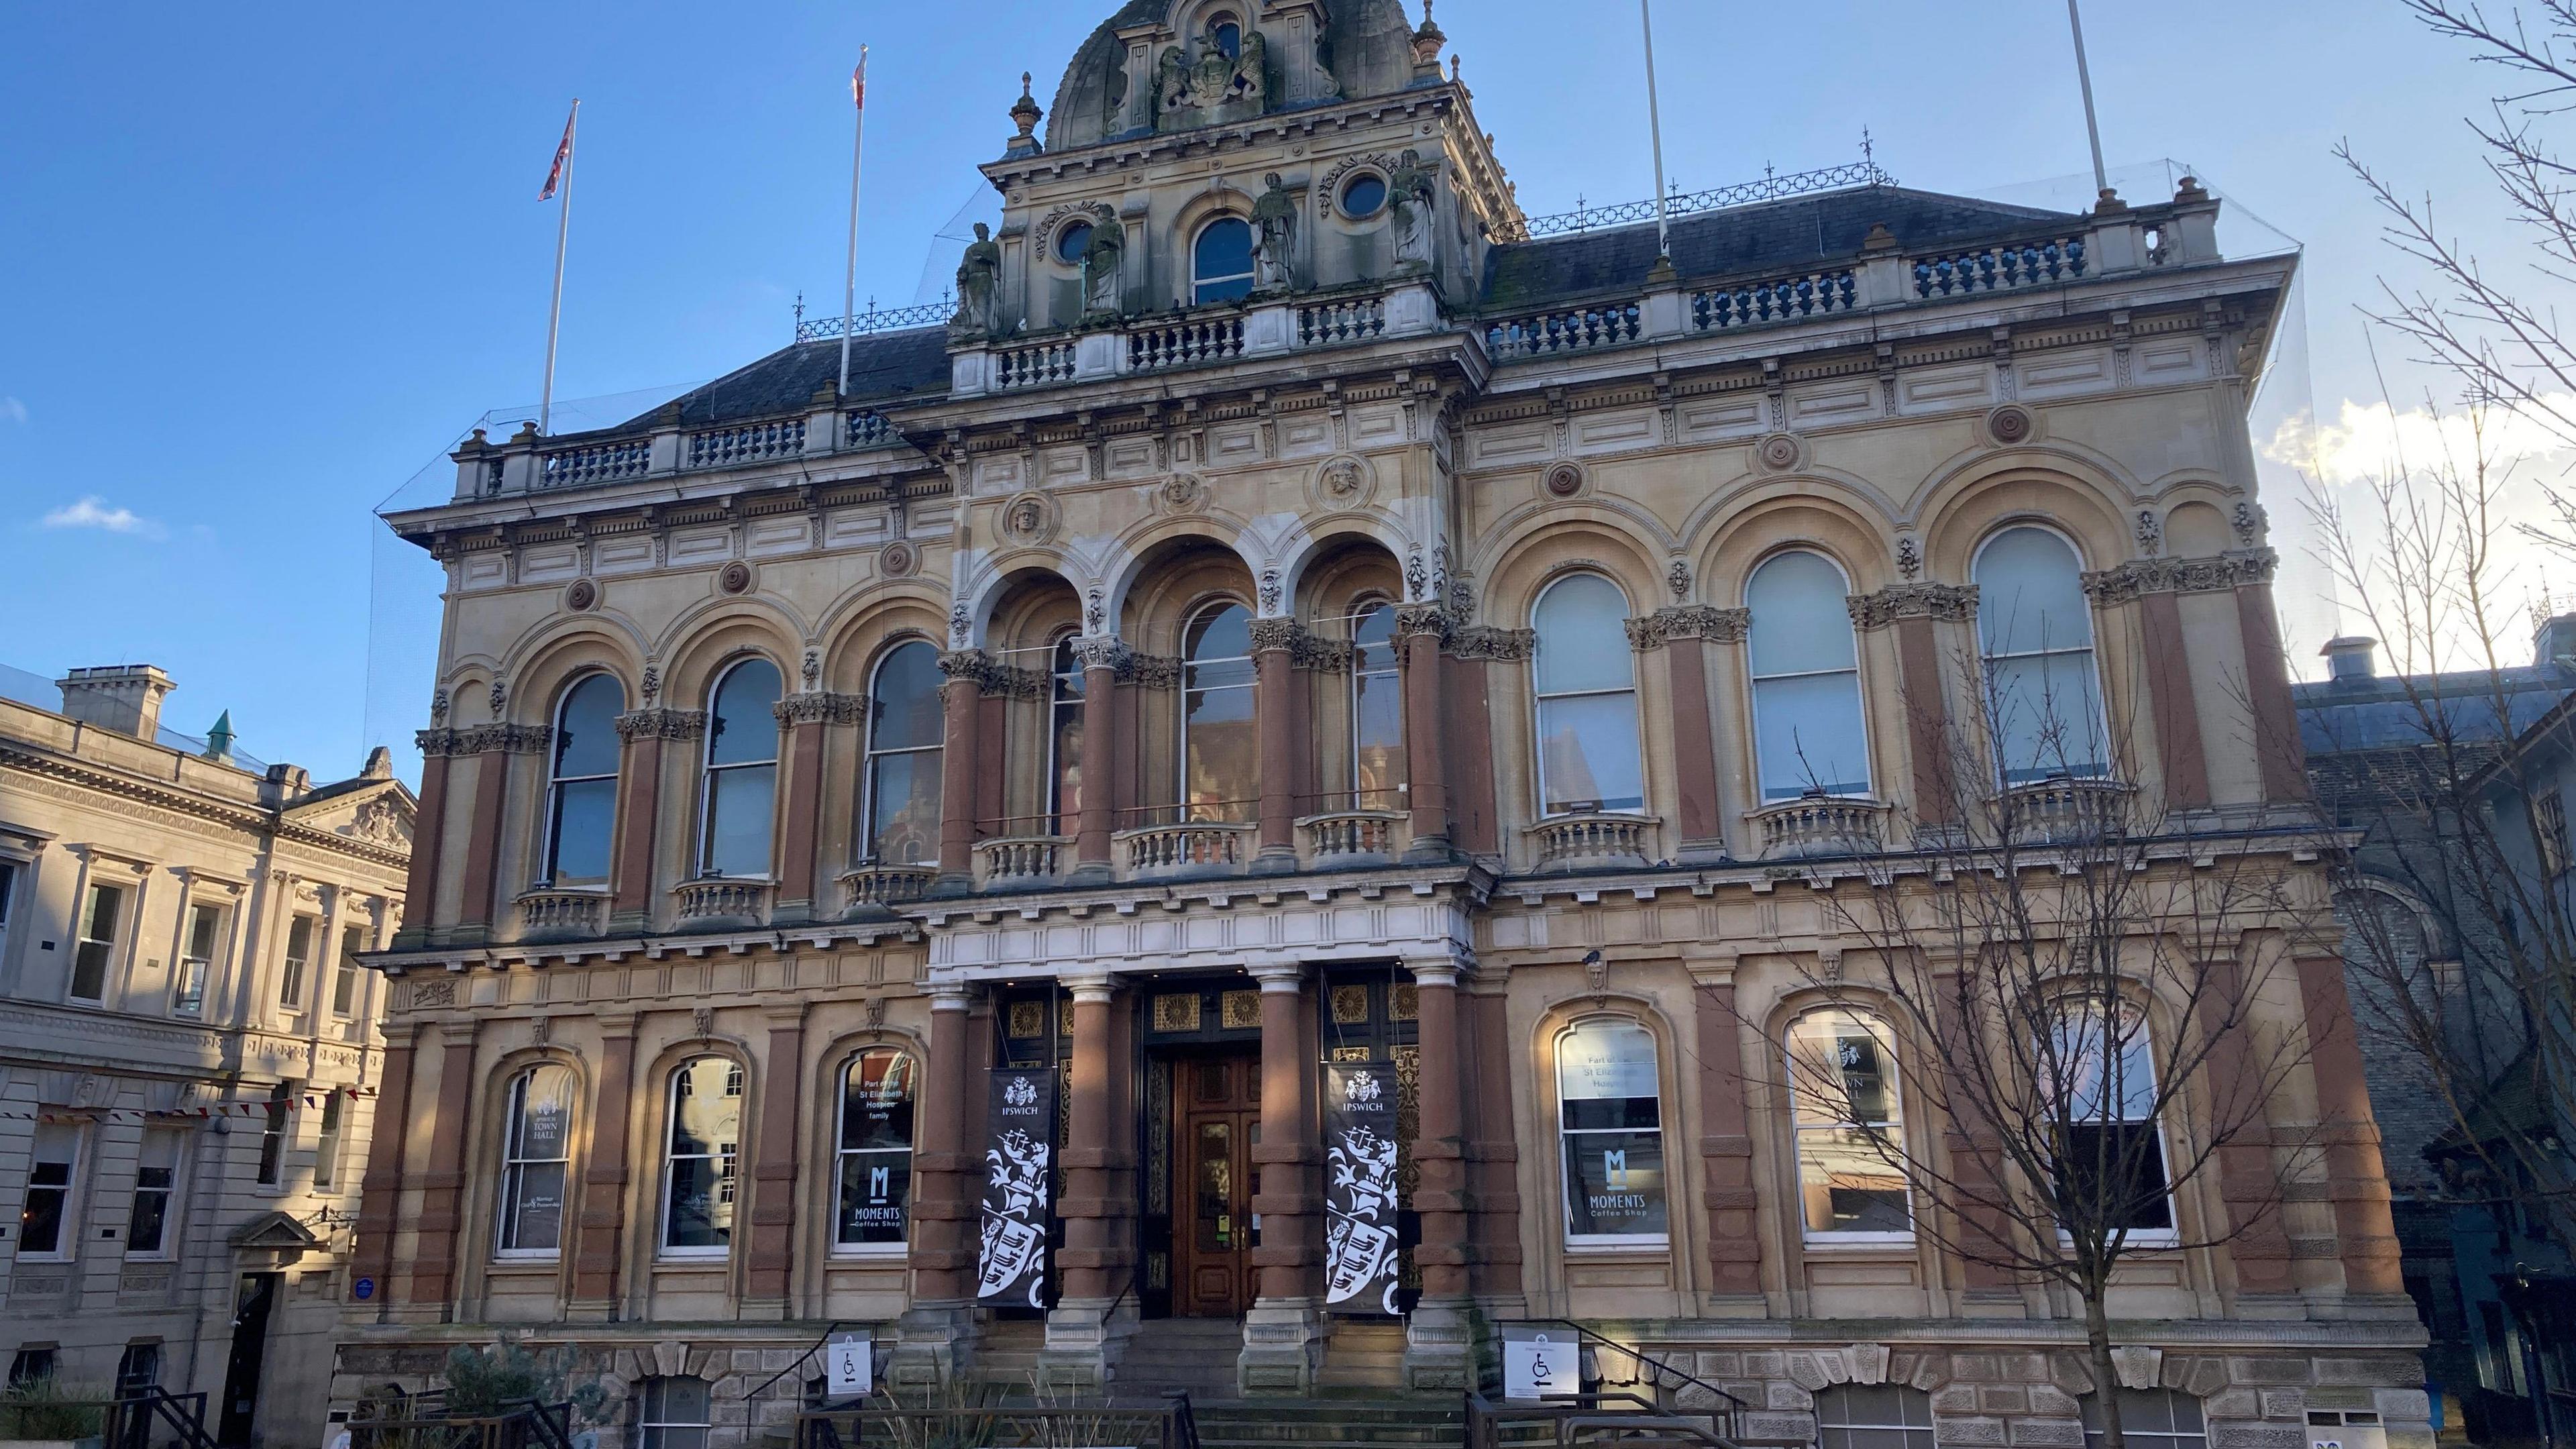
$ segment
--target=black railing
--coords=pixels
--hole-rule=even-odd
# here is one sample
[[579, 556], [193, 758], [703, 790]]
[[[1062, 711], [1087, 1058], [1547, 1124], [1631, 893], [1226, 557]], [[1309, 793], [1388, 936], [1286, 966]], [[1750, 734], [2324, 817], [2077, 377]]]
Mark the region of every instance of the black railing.
[[1708, 1413], [1668, 1412], [1644, 1397], [1623, 1392], [1581, 1394], [1535, 1403], [1494, 1401], [1473, 1390], [1466, 1395], [1465, 1449], [1517, 1449], [1540, 1445], [1614, 1445], [1624, 1440], [1661, 1446], [1695, 1445], [1710, 1449], [1738, 1449]]
[[352, 1419], [348, 1424], [352, 1449], [571, 1449], [572, 1404], [568, 1403], [549, 1405], [529, 1401], [502, 1414], [476, 1416], [426, 1415], [404, 1418]]
[[[175, 1396], [155, 1386], [123, 1390], [117, 1398], [100, 1400], [43, 1400], [6, 1406], [10, 1412], [0, 1412], [0, 1432], [14, 1438], [35, 1438], [34, 1425], [10, 1419], [59, 1416], [75, 1423], [96, 1422], [95, 1437], [104, 1449], [155, 1449], [156, 1445], [193, 1449], [215, 1449], [215, 1442], [202, 1423], [208, 1396], [202, 1392]], [[169, 1436], [156, 1438], [155, 1425], [167, 1426]], [[83, 1440], [92, 1435], [76, 1434], [63, 1436]]]
[[1657, 1403], [1661, 1404], [1667, 1377], [1711, 1393], [1722, 1407], [1716, 1410], [1731, 1419], [1734, 1413], [1750, 1409], [1750, 1404], [1723, 1388], [1684, 1370], [1675, 1367], [1574, 1321], [1561, 1319], [1540, 1318], [1513, 1321], [1517, 1323], [1541, 1324], [1572, 1329], [1581, 1342], [1623, 1353], [1655, 1375], [1651, 1385], [1657, 1392]]
[[[878, 310], [873, 304], [846, 319], [851, 335], [856, 336], [878, 332], [945, 324], [956, 311], [954, 303], [940, 302], [895, 309]], [[838, 339], [843, 334], [845, 318], [839, 315], [799, 320], [795, 329], [795, 341]]]
[[[1864, 187], [1896, 185], [1896, 179], [1869, 158], [1857, 162], [1798, 173], [1765, 175], [1761, 179], [1693, 192], [1669, 194], [1665, 199], [1664, 214], [1672, 217], [1812, 193]], [[1531, 239], [1653, 220], [1657, 212], [1653, 198], [1599, 207], [1580, 206], [1575, 211], [1527, 219], [1527, 234]]]
[[793, 1449], [1023, 1449], [1043, 1449], [1071, 1445], [1126, 1445], [1141, 1449], [1201, 1449], [1193, 1411], [1186, 1392], [1171, 1391], [1160, 1407], [1015, 1407], [1011, 1406], [844, 1408], [809, 1410], [797, 1416]]

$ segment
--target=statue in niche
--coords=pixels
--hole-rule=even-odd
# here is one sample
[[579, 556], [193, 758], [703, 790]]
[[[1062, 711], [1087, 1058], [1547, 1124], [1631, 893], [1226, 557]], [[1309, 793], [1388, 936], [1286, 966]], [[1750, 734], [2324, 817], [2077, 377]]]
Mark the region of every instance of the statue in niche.
[[1266, 189], [1251, 211], [1256, 233], [1254, 264], [1256, 292], [1285, 292], [1293, 286], [1293, 250], [1297, 213], [1296, 204], [1277, 172], [1265, 175]]
[[1002, 262], [1001, 246], [991, 239], [989, 224], [979, 222], [974, 225], [975, 241], [965, 248], [956, 276], [958, 307], [951, 321], [951, 330], [962, 335], [990, 335], [995, 329], [995, 305]]
[[1124, 311], [1121, 281], [1124, 244], [1124, 226], [1113, 216], [1103, 216], [1094, 226], [1083, 256], [1086, 314], [1117, 315]]
[[1389, 181], [1395, 260], [1400, 266], [1429, 267], [1433, 261], [1432, 230], [1436, 193], [1433, 170], [1423, 163], [1417, 150], [1405, 150]]

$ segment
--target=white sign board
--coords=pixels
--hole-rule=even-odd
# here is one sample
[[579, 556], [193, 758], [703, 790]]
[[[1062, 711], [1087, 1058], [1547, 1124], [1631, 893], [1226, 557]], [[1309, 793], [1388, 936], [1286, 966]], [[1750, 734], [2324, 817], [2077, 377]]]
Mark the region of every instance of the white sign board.
[[1578, 1345], [1571, 1341], [1559, 1342], [1543, 1331], [1527, 1339], [1511, 1338], [1504, 1345], [1504, 1395], [1507, 1400], [1536, 1400], [1577, 1395], [1582, 1387]]
[[872, 1393], [872, 1340], [861, 1335], [844, 1333], [832, 1336], [826, 1345], [827, 1393], [833, 1399], [862, 1396]]

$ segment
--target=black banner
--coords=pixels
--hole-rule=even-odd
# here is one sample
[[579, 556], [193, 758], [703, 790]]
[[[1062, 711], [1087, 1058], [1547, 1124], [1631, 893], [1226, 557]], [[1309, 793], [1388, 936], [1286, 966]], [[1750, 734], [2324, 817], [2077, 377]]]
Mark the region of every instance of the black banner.
[[978, 1298], [985, 1302], [1041, 1308], [1047, 1264], [1053, 1138], [1056, 1119], [1056, 1075], [1052, 1068], [994, 1068], [988, 1097], [987, 1178], [981, 1201], [982, 1224]]
[[1346, 1313], [1398, 1313], [1398, 1131], [1396, 1125], [1398, 1078], [1391, 1064], [1331, 1064], [1326, 1066], [1323, 1124], [1329, 1176], [1327, 1191], [1327, 1308]]

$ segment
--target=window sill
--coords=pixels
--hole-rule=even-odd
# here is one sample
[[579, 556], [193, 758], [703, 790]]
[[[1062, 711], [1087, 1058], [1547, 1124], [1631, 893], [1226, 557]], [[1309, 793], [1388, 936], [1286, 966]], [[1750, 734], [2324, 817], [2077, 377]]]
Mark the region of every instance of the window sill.
[[852, 1263], [899, 1263], [907, 1261], [910, 1249], [908, 1244], [869, 1244], [865, 1245], [836, 1245], [827, 1256], [834, 1261]]
[[714, 1250], [687, 1250], [666, 1248], [659, 1251], [653, 1260], [654, 1266], [664, 1268], [703, 1269], [724, 1267], [730, 1259], [730, 1249]]
[[1645, 1238], [1641, 1237], [1590, 1241], [1567, 1241], [1563, 1248], [1568, 1255], [1589, 1258], [1628, 1257], [1668, 1257], [1671, 1251], [1669, 1238]]
[[1913, 1234], [1830, 1234], [1806, 1236], [1802, 1241], [1803, 1248], [1810, 1253], [1836, 1254], [1902, 1251], [1910, 1254], [1918, 1244]]
[[497, 1271], [549, 1270], [559, 1267], [562, 1261], [559, 1252], [505, 1251], [495, 1254], [491, 1261], [491, 1267]]

